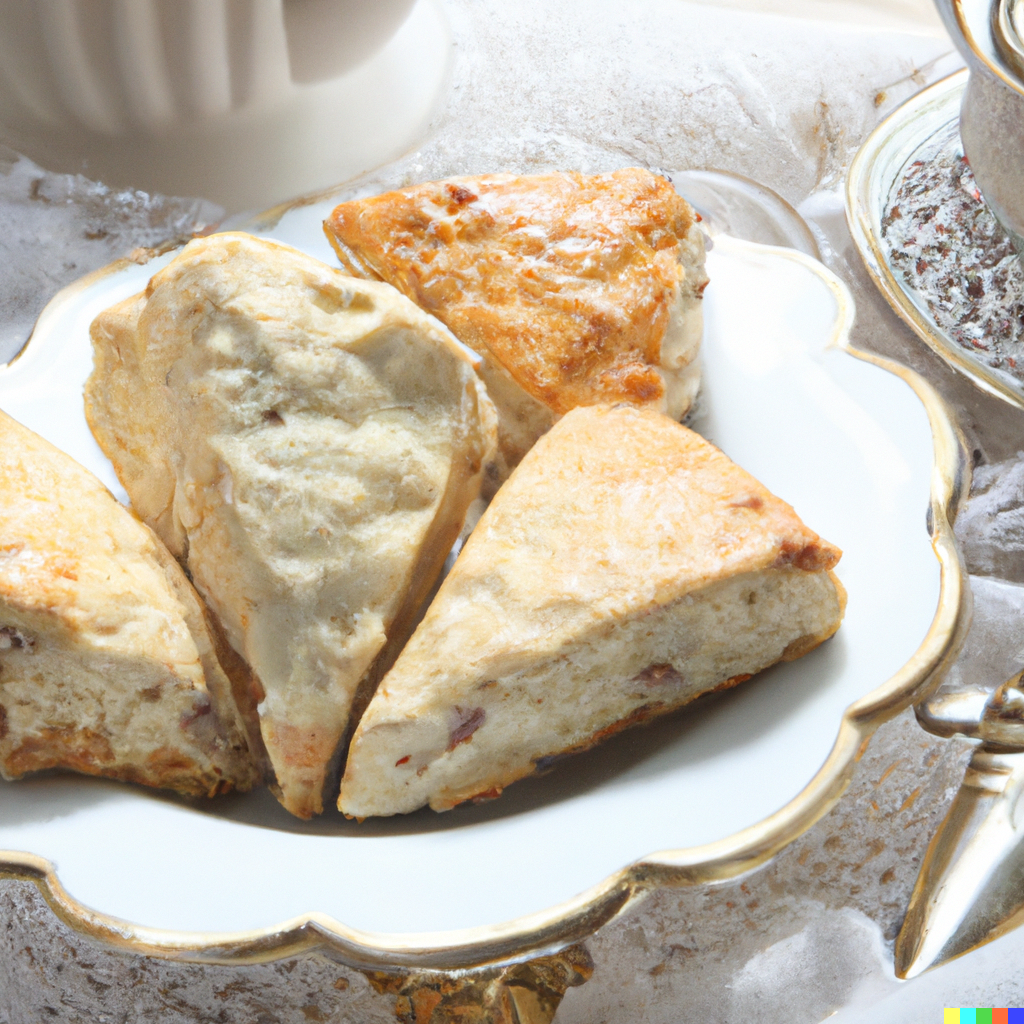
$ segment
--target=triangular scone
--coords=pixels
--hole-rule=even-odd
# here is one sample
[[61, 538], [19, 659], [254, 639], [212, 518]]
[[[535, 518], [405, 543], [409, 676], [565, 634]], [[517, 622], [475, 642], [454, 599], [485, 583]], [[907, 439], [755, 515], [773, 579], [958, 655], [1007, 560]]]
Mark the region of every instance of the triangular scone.
[[370, 679], [387, 641], [400, 637], [432, 586], [478, 488], [494, 439], [494, 413], [466, 352], [445, 329], [388, 285], [352, 279], [293, 249], [239, 233], [195, 240], [138, 295], [99, 315], [92, 327], [96, 366], [86, 388], [88, 421], [139, 512], [183, 562], [237, 651], [247, 660], [260, 684], [259, 723], [285, 808], [303, 818], [322, 811], [322, 790], [361, 681]]
[[155, 535], [119, 504], [90, 472], [0, 411], [0, 774], [9, 780], [35, 770], [58, 767], [160, 787], [195, 796], [252, 787], [259, 776], [198, 599], [182, 571]]
[[640, 168], [593, 176], [569, 173], [522, 176], [503, 174], [433, 182], [339, 205], [324, 224], [328, 236], [348, 272], [381, 279], [393, 285], [447, 325], [458, 338], [486, 358], [481, 373], [499, 412], [499, 461], [495, 474], [501, 480], [557, 416], [576, 406], [619, 401], [653, 405], [677, 419], [687, 411], [700, 384], [697, 357], [702, 331], [701, 296], [706, 282], [703, 241], [694, 212], [665, 179]]
[[338, 807], [355, 818], [409, 812], [425, 804], [441, 811], [467, 799], [492, 796], [561, 754], [585, 749], [620, 729], [681, 706], [703, 692], [736, 684], [776, 662], [799, 657], [833, 634], [840, 624], [846, 595], [831, 570], [841, 553], [802, 524], [794, 511], [698, 435], [657, 412], [627, 406], [572, 410], [538, 442], [496, 496], [467, 542], [418, 629], [372, 699], [353, 737]]

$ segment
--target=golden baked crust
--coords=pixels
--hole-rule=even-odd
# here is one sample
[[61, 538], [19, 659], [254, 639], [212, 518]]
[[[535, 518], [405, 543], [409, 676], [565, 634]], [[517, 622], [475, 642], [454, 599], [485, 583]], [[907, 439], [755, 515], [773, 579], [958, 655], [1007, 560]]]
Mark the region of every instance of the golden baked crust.
[[9, 780], [35, 770], [58, 767], [201, 795], [251, 787], [260, 777], [231, 696], [231, 685], [218, 662], [202, 608], [184, 574], [152, 532], [115, 501], [97, 479], [63, 453], [0, 412], [0, 773]]
[[[492, 378], [503, 370], [520, 389], [550, 412], [532, 411], [541, 428], [577, 405], [623, 401], [657, 406], [680, 418], [692, 400], [697, 378], [687, 378], [682, 395], [666, 396], [666, 385], [693, 360], [700, 337], [699, 297], [707, 280], [703, 268], [703, 247], [694, 212], [665, 179], [636, 167], [591, 177], [571, 172], [522, 177], [502, 174], [432, 182], [338, 205], [324, 225], [343, 265], [350, 273], [376, 277], [393, 285], [447, 325], [459, 339], [494, 362]], [[509, 469], [529, 446], [524, 439], [501, 437]], [[502, 415], [503, 434], [513, 433], [525, 410]], [[491, 378], [484, 378], [501, 414], [504, 405]], [[672, 322], [682, 316], [697, 321], [689, 326]]]
[[86, 386], [87, 420], [144, 521], [151, 524], [188, 569], [232, 645], [247, 661], [256, 676], [259, 725], [285, 808], [303, 818], [320, 812], [324, 782], [347, 725], [353, 696], [389, 656], [428, 593], [478, 491], [483, 464], [493, 446], [493, 410], [464, 350], [443, 327], [388, 285], [353, 279], [291, 248], [242, 234], [225, 234], [194, 241], [151, 280], [147, 291], [101, 314], [92, 326], [96, 367]]
[[531, 450], [485, 512], [413, 637], [376, 692], [353, 737], [338, 806], [351, 816], [403, 813], [428, 803], [439, 811], [466, 799], [490, 795], [563, 753], [583, 749], [620, 728], [679, 707], [701, 693], [741, 681], [777, 661], [802, 655], [837, 630], [846, 596], [831, 571], [841, 552], [804, 525], [793, 510], [701, 437], [657, 412], [626, 406], [591, 406], [570, 411]]

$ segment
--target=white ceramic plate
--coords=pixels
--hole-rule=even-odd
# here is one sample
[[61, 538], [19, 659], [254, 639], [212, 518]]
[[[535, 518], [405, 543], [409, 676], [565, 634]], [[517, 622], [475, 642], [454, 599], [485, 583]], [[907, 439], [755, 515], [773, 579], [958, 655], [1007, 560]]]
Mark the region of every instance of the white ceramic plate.
[[[598, 749], [568, 760], [546, 777], [518, 783], [492, 804], [357, 824], [332, 813], [306, 825], [288, 816], [266, 791], [194, 805], [125, 785], [56, 774], [0, 786], [0, 848], [49, 857], [71, 896], [100, 912], [153, 928], [213, 932], [261, 929], [314, 910], [356, 928], [377, 932], [424, 932], [492, 925], [561, 904], [645, 855], [702, 846], [750, 828], [789, 803], [788, 832], [807, 825], [839, 792], [840, 778], [867, 729], [851, 741], [844, 709], [902, 672], [900, 686], [888, 693], [883, 718], [908, 702], [953, 642], [960, 598], [940, 589], [940, 567], [925, 524], [927, 511], [952, 500], [950, 479], [936, 483], [932, 428], [924, 404], [905, 380], [841, 348], [853, 316], [852, 301], [842, 284], [806, 255], [719, 236], [709, 254], [703, 395], [695, 426], [797, 509], [808, 524], [845, 551], [837, 572], [850, 593], [847, 617], [837, 637], [800, 661], [771, 669], [735, 690], [703, 700], [669, 719], [621, 734]], [[92, 364], [87, 325], [101, 309], [143, 288], [168, 255], [143, 266], [129, 265], [72, 289], [50, 305], [24, 355], [0, 372], [0, 406], [92, 469], [123, 499], [123, 492], [85, 426], [80, 390]], [[319, 224], [332, 203], [294, 208], [265, 233], [334, 263]], [[827, 775], [821, 770], [842, 726], [846, 731]], [[931, 647], [908, 667], [928, 633]]]

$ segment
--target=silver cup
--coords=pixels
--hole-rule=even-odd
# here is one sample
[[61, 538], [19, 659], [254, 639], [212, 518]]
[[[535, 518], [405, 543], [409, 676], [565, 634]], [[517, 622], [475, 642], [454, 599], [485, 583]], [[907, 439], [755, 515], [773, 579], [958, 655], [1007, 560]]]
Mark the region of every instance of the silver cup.
[[970, 75], [961, 110], [961, 138], [977, 184], [991, 210], [1011, 236], [1018, 250], [1024, 253], [1024, 0], [934, 0], [948, 30], [969, 68]]

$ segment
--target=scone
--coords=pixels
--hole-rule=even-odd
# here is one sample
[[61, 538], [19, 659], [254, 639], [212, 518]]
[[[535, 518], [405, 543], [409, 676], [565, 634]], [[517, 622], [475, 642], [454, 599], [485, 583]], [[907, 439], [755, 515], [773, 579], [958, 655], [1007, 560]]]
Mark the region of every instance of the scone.
[[0, 411], [0, 775], [11, 780], [32, 771], [57, 767], [169, 789], [196, 796], [252, 787], [259, 775], [198, 599], [182, 571], [155, 535], [119, 504], [90, 472]]
[[259, 725], [285, 808], [304, 819], [322, 810], [322, 791], [360, 684], [372, 680], [388, 641], [398, 642], [434, 582], [480, 484], [483, 464], [494, 444], [494, 414], [468, 354], [443, 327], [388, 285], [355, 280], [293, 249], [243, 234], [224, 234], [193, 241], [136, 296], [101, 314], [92, 325], [95, 367], [86, 387], [87, 417], [138, 511], [186, 565], [196, 586], [258, 681]]
[[695, 213], [664, 178], [638, 168], [591, 176], [569, 173], [522, 176], [502, 174], [433, 182], [338, 205], [324, 225], [343, 266], [351, 273], [388, 281], [448, 326], [458, 338], [486, 358], [481, 372], [499, 412], [499, 459], [495, 472], [500, 481], [558, 416], [579, 405], [625, 401], [659, 408], [678, 420], [688, 409], [699, 386], [698, 352], [702, 331], [702, 293], [706, 282], [703, 241]]
[[441, 811], [468, 799], [497, 796], [505, 786], [548, 765], [558, 755], [582, 750], [626, 727], [677, 708], [708, 691], [732, 686], [780, 660], [796, 659], [835, 633], [844, 612], [845, 592], [831, 571], [841, 553], [806, 527], [789, 507], [698, 435], [654, 410], [594, 405], [569, 412], [527, 455], [485, 512], [406, 649], [383, 680], [354, 734], [340, 794], [339, 809], [354, 818], [410, 812], [426, 804]]

